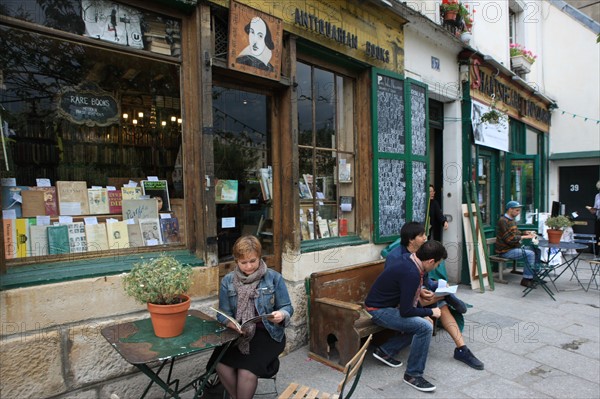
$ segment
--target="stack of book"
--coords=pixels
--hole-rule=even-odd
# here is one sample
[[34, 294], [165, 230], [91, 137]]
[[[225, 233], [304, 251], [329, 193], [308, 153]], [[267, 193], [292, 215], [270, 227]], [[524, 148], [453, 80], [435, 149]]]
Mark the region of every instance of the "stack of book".
[[146, 49], [159, 54], [171, 55], [171, 45], [168, 40], [166, 29], [166, 23], [159, 21], [146, 21], [144, 24], [147, 30], [143, 33], [144, 40], [147, 44]]

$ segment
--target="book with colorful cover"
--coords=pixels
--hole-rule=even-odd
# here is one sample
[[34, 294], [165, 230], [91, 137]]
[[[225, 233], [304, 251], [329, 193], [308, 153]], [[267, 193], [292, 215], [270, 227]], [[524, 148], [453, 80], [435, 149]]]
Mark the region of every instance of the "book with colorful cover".
[[57, 181], [56, 186], [58, 198], [58, 204], [60, 215], [86, 215], [90, 214], [89, 209], [88, 194], [87, 183], [84, 181]]
[[120, 190], [109, 190], [108, 192], [107, 190], [109, 205], [109, 213], [112, 214], [122, 214], [122, 191]]
[[26, 218], [17, 218], [16, 221], [16, 234], [17, 258], [27, 257], [30, 252], [30, 232], [29, 230], [30, 224], [35, 224], [36, 220], [35, 218], [30, 219]]
[[134, 187], [122, 187], [121, 190], [122, 196], [122, 200], [131, 199], [138, 199], [141, 197], [142, 193], [142, 188], [138, 186]]
[[153, 198], [148, 199], [144, 199], [122, 200], [122, 216], [123, 220], [132, 219], [138, 221], [141, 219], [158, 219], [158, 214], [157, 201]]
[[181, 241], [179, 233], [179, 226], [178, 219], [174, 217], [169, 218], [159, 219], [160, 223], [162, 239], [165, 244], [179, 243]]
[[216, 204], [237, 204], [238, 200], [238, 180], [230, 180], [220, 179], [216, 181], [215, 190]]
[[76, 253], [87, 252], [87, 241], [84, 222], [75, 222], [68, 224], [69, 245], [71, 253]]
[[16, 219], [3, 219], [3, 229], [4, 245], [5, 259], [11, 259], [17, 257], [16, 232]]
[[58, 215], [57, 194], [56, 187], [52, 186], [48, 187], [41, 187], [36, 186], [30, 187], [28, 191], [36, 192], [40, 192], [40, 191], [44, 193], [44, 197], [45, 213], [41, 215], [56, 216]]
[[101, 223], [97, 224], [85, 224], [85, 233], [87, 241], [88, 251], [104, 251], [109, 249], [108, 244], [106, 229], [106, 223]]
[[108, 223], [106, 224], [108, 243], [110, 249], [118, 249], [129, 248], [130, 246], [128, 230], [128, 224], [124, 221], [119, 221], [117, 222]]
[[48, 225], [31, 225], [30, 228], [30, 252], [30, 256], [43, 256], [48, 255], [48, 236], [47, 231]]
[[92, 189], [88, 189], [88, 196], [89, 210], [90, 214], [94, 215], [99, 214], [109, 214], [109, 206], [108, 193], [106, 188], [94, 188]]
[[70, 249], [68, 233], [68, 226], [65, 224], [61, 225], [52, 225], [48, 226], [47, 230], [48, 240], [48, 255], [62, 254], [66, 254], [70, 253]]
[[152, 198], [159, 197], [162, 199], [162, 206], [159, 210], [159, 212], [169, 212], [171, 209], [170, 205], [168, 188], [168, 184], [167, 180], [160, 180], [156, 181], [148, 180], [142, 180], [140, 183], [142, 188], [143, 194], [148, 195]]

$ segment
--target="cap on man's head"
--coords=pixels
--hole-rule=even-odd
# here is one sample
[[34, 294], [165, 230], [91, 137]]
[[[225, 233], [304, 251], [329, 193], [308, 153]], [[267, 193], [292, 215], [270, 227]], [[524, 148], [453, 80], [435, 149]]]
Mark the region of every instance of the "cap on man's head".
[[510, 209], [511, 208], [520, 208], [524, 206], [517, 201], [509, 201], [506, 205], [506, 210]]

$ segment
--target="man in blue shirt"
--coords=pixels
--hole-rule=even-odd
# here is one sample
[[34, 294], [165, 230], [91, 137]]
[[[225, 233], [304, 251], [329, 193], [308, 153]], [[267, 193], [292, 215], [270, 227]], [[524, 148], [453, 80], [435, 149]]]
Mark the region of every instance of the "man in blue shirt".
[[399, 367], [403, 364], [393, 357], [406, 346], [411, 345], [404, 381], [416, 389], [426, 392], [434, 391], [436, 387], [423, 378], [424, 371], [433, 329], [431, 317], [440, 317], [441, 313], [439, 308], [423, 308], [418, 305], [424, 274], [433, 270], [447, 257], [447, 252], [443, 245], [436, 241], [427, 241], [413, 254], [402, 254], [400, 246], [392, 251], [386, 259], [386, 264], [384, 269], [373, 285], [365, 300], [365, 308], [372, 317], [372, 321], [376, 324], [398, 332], [396, 335], [375, 350], [374, 356], [391, 367]]
[[[477, 370], [484, 370], [484, 365], [471, 351], [465, 344], [462, 334], [454, 315], [449, 309], [449, 305], [458, 312], [464, 314], [467, 310], [466, 304], [453, 294], [449, 294], [442, 297], [436, 297], [434, 293], [438, 286], [438, 282], [431, 279], [427, 272], [423, 277], [423, 286], [419, 301], [422, 306], [437, 307], [441, 310], [440, 322], [455, 343], [454, 358]], [[400, 233], [401, 239], [400, 251], [404, 254], [409, 253], [415, 253], [427, 240], [424, 227], [421, 223], [415, 222], [408, 222], [403, 225]], [[373, 356], [378, 357], [376, 352]]]

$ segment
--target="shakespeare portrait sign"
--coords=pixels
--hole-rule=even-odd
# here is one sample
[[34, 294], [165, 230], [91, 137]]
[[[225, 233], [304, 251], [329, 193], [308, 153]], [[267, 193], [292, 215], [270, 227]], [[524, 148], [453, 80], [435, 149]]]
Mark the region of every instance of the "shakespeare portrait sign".
[[229, 35], [228, 63], [229, 68], [275, 80], [279, 80], [282, 54], [282, 21], [279, 19], [244, 5], [231, 1], [230, 6]]

